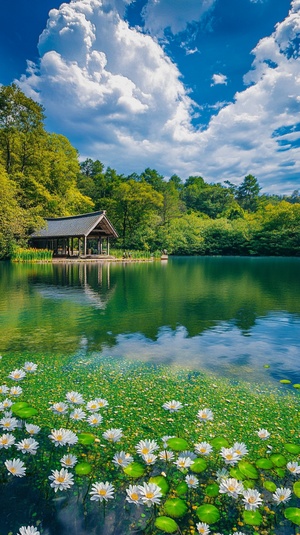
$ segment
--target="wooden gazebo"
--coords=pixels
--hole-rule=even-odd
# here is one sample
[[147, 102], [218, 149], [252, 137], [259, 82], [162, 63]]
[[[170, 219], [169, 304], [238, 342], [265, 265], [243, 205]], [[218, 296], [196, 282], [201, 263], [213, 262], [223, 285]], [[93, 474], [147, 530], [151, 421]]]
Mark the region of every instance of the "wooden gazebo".
[[55, 256], [81, 256], [85, 257], [91, 254], [102, 255], [104, 252], [109, 255], [110, 238], [117, 238], [118, 234], [109, 220], [106, 215], [106, 211], [99, 211], [80, 215], [56, 218], [46, 218], [44, 227], [31, 235], [30, 242], [33, 247], [42, 248], [52, 250]]

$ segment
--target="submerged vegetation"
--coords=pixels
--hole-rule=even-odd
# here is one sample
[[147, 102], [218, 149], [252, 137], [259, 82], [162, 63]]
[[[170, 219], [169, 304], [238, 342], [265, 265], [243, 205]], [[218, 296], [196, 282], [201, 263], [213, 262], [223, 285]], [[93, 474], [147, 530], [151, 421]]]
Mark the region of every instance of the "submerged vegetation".
[[2, 503], [2, 532], [19, 533], [60, 533], [62, 518], [67, 518], [68, 530], [74, 533], [129, 535], [135, 533], [157, 535], [165, 533], [192, 534], [252, 535], [295, 534], [300, 523], [299, 406], [298, 392], [287, 385], [258, 385], [220, 379], [193, 371], [134, 363], [124, 360], [113, 361], [94, 355], [70, 359], [66, 357], [45, 358], [36, 356], [33, 362], [5, 354], [1, 362], [1, 435], [0, 442], [2, 496], [10, 496], [10, 508], [16, 505], [22, 493], [30, 503], [13, 517], [5, 517], [6, 499]]

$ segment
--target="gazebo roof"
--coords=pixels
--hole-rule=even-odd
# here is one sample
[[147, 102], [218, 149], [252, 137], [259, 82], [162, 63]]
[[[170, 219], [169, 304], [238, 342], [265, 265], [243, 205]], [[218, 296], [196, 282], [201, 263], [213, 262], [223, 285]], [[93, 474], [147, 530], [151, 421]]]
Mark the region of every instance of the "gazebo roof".
[[35, 232], [31, 236], [31, 238], [47, 238], [80, 237], [95, 237], [100, 236], [117, 238], [118, 234], [109, 220], [106, 215], [106, 211], [99, 211], [80, 215], [55, 218], [45, 218], [45, 227]]

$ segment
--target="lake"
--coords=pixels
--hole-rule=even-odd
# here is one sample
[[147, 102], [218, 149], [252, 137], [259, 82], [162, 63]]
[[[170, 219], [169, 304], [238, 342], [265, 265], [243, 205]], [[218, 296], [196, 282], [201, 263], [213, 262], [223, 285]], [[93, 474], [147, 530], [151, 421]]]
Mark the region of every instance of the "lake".
[[166, 262], [140, 263], [79, 263], [22, 265], [0, 262], [0, 320], [1, 324], [0, 352], [32, 359], [37, 353], [49, 358], [62, 354], [88, 362], [110, 356], [114, 359], [126, 358], [202, 370], [234, 379], [240, 378], [251, 381], [277, 381], [288, 378], [293, 383], [300, 383], [299, 361], [300, 347], [300, 287], [299, 282], [300, 258], [192, 257], [171, 257]]

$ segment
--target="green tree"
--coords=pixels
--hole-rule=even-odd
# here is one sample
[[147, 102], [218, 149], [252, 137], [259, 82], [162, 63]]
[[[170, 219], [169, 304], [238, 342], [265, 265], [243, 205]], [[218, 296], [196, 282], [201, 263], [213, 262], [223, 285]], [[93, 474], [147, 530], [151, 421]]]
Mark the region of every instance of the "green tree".
[[256, 212], [258, 208], [259, 204], [259, 192], [261, 188], [257, 180], [253, 175], [249, 174], [244, 179], [244, 180], [237, 190], [236, 198], [241, 207], [245, 210], [251, 212]]

